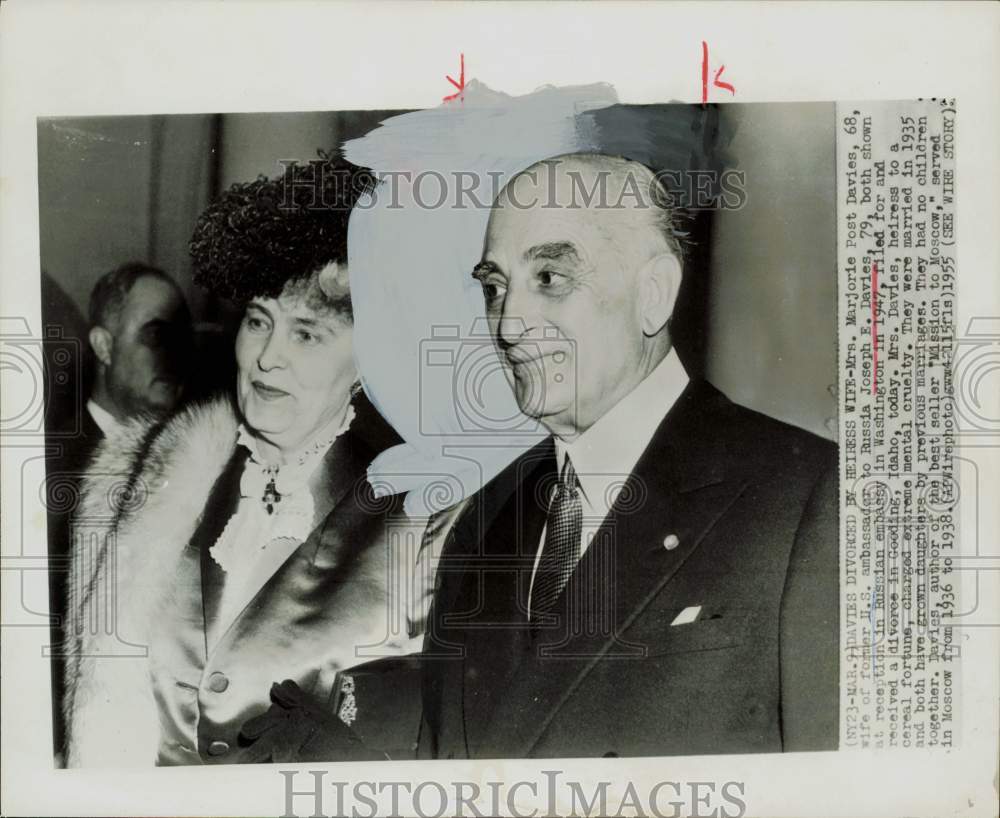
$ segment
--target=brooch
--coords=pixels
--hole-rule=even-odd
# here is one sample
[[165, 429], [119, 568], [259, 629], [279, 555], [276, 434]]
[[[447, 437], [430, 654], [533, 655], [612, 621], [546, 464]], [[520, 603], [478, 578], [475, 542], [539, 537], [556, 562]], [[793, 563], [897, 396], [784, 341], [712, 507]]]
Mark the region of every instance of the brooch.
[[275, 479], [277, 471], [273, 471], [268, 470], [269, 480], [265, 487], [262, 500], [266, 510], [269, 515], [273, 513], [275, 504], [281, 501], [282, 497], [277, 489]]
[[345, 675], [342, 681], [340, 690], [342, 697], [340, 705], [338, 709], [338, 716], [346, 725], [350, 726], [355, 720], [357, 716], [357, 705], [355, 695], [355, 683], [353, 677], [349, 675]]

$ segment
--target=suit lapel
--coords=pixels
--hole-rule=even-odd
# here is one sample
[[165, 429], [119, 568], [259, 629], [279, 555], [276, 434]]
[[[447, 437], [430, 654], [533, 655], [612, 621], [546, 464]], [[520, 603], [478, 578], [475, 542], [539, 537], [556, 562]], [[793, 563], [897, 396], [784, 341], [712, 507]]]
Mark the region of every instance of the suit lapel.
[[623, 634], [695, 550], [746, 486], [738, 471], [730, 468], [731, 460], [723, 438], [705, 432], [713, 428], [711, 417], [725, 398], [705, 382], [692, 382], [660, 425], [621, 492], [616, 503], [570, 579], [554, 611], [554, 626], [542, 628], [494, 709], [483, 733], [487, 738], [482, 755], [525, 757], [556, 714], [598, 661], [642, 657], [649, 646], [629, 642]]
[[[434, 661], [423, 661], [422, 682], [425, 726], [420, 733], [420, 757], [435, 758], [468, 757], [468, 730], [476, 736], [482, 729], [482, 709], [475, 706], [479, 695], [490, 695], [476, 679], [467, 680], [466, 670], [487, 655], [497, 632], [477, 628], [478, 621], [487, 619], [486, 605], [495, 606], [496, 598], [482, 599], [488, 588], [494, 590], [495, 573], [487, 584], [484, 569], [486, 556], [511, 545], [518, 535], [514, 526], [518, 502], [514, 492], [523, 491], [522, 477], [533, 470], [531, 462], [540, 467], [546, 456], [554, 463], [554, 447], [550, 438], [514, 461], [473, 497], [454, 525], [445, 542], [436, 571], [433, 601], [427, 617], [422, 655]], [[507, 605], [515, 605], [515, 586], [508, 581], [499, 592], [508, 592]]]
[[367, 467], [375, 455], [351, 428], [336, 439], [324, 456], [322, 464], [310, 486], [313, 496], [317, 520], [323, 520], [341, 503], [348, 491], [354, 487], [360, 475], [364, 475]]
[[457, 610], [476, 612], [457, 633], [462, 634], [468, 667], [475, 667], [476, 682], [465, 685], [463, 691], [466, 737], [470, 749], [479, 745], [490, 724], [489, 717], [509, 678], [517, 672], [529, 643], [527, 600], [531, 573], [545, 520], [550, 486], [556, 476], [555, 448], [550, 437], [513, 463], [500, 491], [491, 498], [490, 521], [485, 520], [487, 535], [471, 539], [482, 544], [480, 553], [472, 555], [462, 571], [468, 581], [462, 583], [466, 594]]
[[208, 654], [208, 632], [216, 617], [226, 574], [211, 556], [210, 550], [221, 534], [230, 518], [235, 512], [240, 496], [240, 480], [248, 452], [240, 446], [233, 455], [212, 488], [201, 519], [190, 542], [190, 547], [199, 552], [201, 575], [202, 607], [204, 620], [205, 653]]
[[[518, 541], [528, 542], [529, 538], [515, 528], [515, 518], [525, 503], [524, 481], [531, 479], [536, 468], [548, 468], [554, 471], [555, 449], [551, 438], [547, 438], [517, 459], [493, 479], [485, 489], [474, 496], [472, 502], [456, 522], [444, 546], [436, 575], [436, 587], [433, 605], [436, 610], [452, 612], [457, 594], [463, 590], [468, 578], [467, 572], [476, 570], [475, 560], [488, 553], [506, 550], [517, 551], [512, 544]], [[430, 617], [427, 622], [434, 623], [434, 618]], [[519, 492], [521, 497], [514, 497]]]

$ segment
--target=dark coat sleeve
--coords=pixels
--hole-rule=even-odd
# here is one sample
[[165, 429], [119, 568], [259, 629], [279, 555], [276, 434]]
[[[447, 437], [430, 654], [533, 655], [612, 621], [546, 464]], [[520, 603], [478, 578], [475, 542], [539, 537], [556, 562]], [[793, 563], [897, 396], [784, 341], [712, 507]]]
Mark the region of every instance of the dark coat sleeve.
[[819, 478], [805, 507], [792, 553], [783, 594], [780, 627], [781, 710], [783, 749], [787, 752], [838, 749], [839, 711], [839, 609], [840, 605], [839, 578], [838, 469], [835, 462]]

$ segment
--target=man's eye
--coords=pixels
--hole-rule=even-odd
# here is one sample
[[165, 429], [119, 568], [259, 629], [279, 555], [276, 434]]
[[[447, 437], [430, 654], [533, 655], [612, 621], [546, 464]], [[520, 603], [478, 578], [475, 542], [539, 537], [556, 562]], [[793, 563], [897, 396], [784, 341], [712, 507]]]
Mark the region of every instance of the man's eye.
[[547, 269], [542, 269], [537, 273], [536, 277], [539, 283], [543, 287], [550, 287], [554, 285], [560, 285], [567, 277], [561, 273]]
[[246, 317], [245, 322], [248, 329], [255, 332], [266, 331], [267, 327], [267, 322], [260, 317], [251, 315]]

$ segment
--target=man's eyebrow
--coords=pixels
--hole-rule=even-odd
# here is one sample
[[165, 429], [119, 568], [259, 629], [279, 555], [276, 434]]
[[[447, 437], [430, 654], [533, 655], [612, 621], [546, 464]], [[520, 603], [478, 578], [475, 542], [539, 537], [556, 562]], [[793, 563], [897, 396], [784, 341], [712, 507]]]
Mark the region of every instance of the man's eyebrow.
[[574, 244], [566, 241], [558, 241], [539, 244], [528, 248], [523, 255], [525, 262], [538, 259], [579, 261], [580, 257]]
[[495, 262], [484, 260], [476, 264], [472, 272], [472, 278], [480, 279], [493, 273], [502, 273], [501, 269]]

